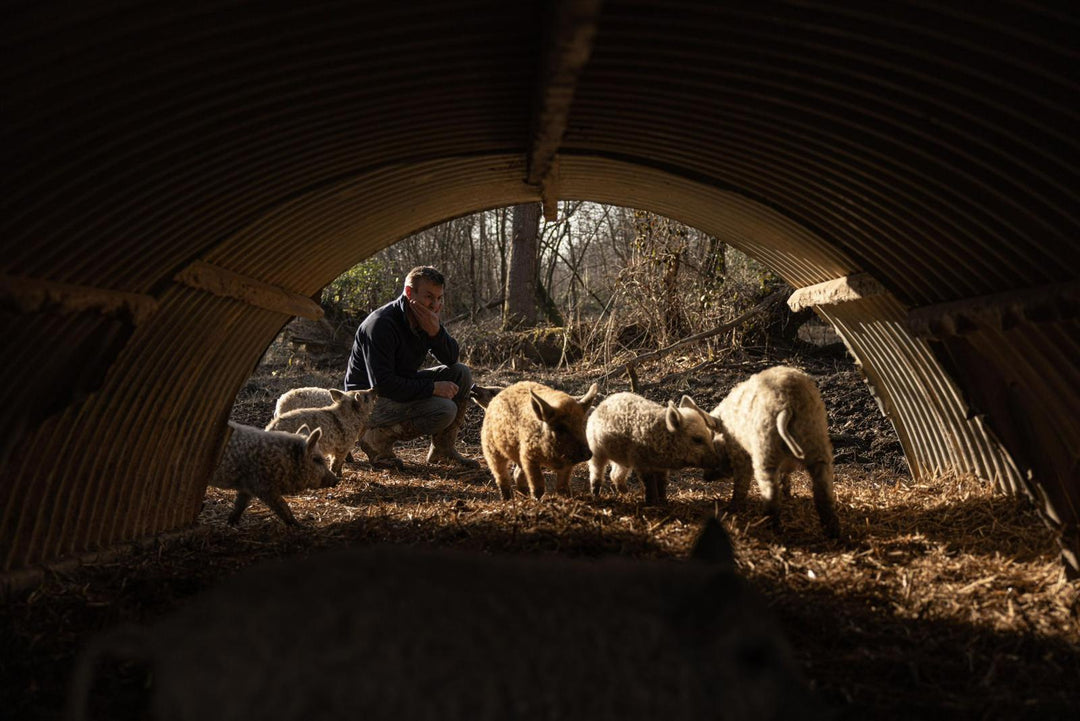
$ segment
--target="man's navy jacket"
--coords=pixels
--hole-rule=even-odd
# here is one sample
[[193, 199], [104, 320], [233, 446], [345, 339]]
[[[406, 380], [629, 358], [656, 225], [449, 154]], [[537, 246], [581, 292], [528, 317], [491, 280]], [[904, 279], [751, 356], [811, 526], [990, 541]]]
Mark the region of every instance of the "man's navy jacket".
[[377, 394], [402, 403], [432, 397], [434, 389], [434, 380], [428, 377], [420, 377], [418, 372], [429, 351], [444, 365], [453, 365], [459, 358], [459, 345], [441, 325], [438, 334], [433, 338], [420, 328], [411, 328], [406, 313], [408, 299], [403, 295], [370, 313], [357, 329], [351, 351], [345, 378], [345, 390], [360, 390], [375, 387]]

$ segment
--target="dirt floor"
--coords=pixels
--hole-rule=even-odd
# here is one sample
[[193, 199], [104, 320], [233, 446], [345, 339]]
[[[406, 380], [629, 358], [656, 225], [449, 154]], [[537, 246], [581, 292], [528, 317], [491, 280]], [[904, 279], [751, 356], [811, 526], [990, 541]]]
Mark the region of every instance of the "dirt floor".
[[[844, 718], [918, 719], [947, 717], [960, 719], [1075, 718], [1080, 705], [1080, 583], [1064, 580], [1052, 536], [1025, 502], [994, 495], [983, 481], [961, 477], [911, 480], [895, 434], [845, 353], [800, 348], [738, 349], [711, 360], [686, 356], [641, 371], [642, 394], [662, 402], [689, 392], [702, 407], [711, 408], [738, 380], [769, 366], [787, 362], [811, 373], [822, 388], [836, 442], [836, 494], [845, 537], [828, 541], [819, 530], [805, 474], [796, 475], [782, 533], [765, 524], [754, 490], [749, 508], [735, 517], [725, 512], [731, 482], [704, 483], [700, 471], [674, 474], [666, 507], [644, 507], [641, 486], [632, 481], [630, 497], [588, 497], [585, 466], [574, 474], [574, 497], [502, 502], [486, 469], [470, 472], [425, 466], [422, 440], [401, 446], [406, 472], [369, 469], [358, 449], [339, 486], [287, 499], [303, 529], [289, 529], [256, 500], [235, 529], [226, 524], [233, 493], [210, 488], [195, 529], [137, 544], [72, 570], [48, 574], [31, 588], [7, 593], [0, 621], [0, 718], [51, 719], [60, 715], [75, 654], [95, 632], [124, 621], [151, 622], [204, 588], [257, 560], [379, 542], [447, 546], [493, 552], [587, 556], [615, 554], [644, 558], [684, 558], [702, 520], [717, 512], [734, 540], [739, 569], [766, 597], [794, 647], [810, 686]], [[278, 342], [237, 398], [233, 419], [260, 426], [269, 421], [277, 395], [299, 385], [340, 386], [343, 363], [331, 356], [318, 363]], [[477, 383], [495, 385], [531, 378], [579, 395], [604, 369], [546, 370], [479, 363], [474, 367]], [[481, 409], [470, 409], [463, 438], [463, 452], [479, 460]], [[602, 387], [604, 394], [626, 389], [626, 381], [615, 377]]]

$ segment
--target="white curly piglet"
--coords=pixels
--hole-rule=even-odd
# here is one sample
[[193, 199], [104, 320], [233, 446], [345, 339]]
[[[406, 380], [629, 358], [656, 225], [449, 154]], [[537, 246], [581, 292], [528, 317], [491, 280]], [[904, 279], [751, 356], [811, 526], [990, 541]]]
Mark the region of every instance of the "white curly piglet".
[[689, 396], [683, 395], [679, 408], [670, 402], [666, 407], [633, 393], [621, 392], [610, 396], [600, 403], [588, 419], [586, 433], [592, 455], [590, 462], [590, 488], [594, 495], [599, 493], [607, 465], [611, 463], [611, 479], [619, 494], [627, 491], [626, 480], [631, 471], [635, 471], [645, 487], [646, 504], [662, 504], [666, 502], [666, 488], [670, 471], [690, 467], [716, 467], [722, 463], [723, 440], [714, 432], [718, 425], [712, 417], [700, 409]]
[[[781, 495], [789, 493], [789, 472], [800, 466], [804, 467], [811, 477], [815, 506], [823, 529], [830, 538], [840, 536], [840, 526], [835, 510], [833, 462], [833, 450], [828, 431], [826, 411], [819, 390], [808, 375], [794, 368], [779, 365], [761, 372], [736, 385], [727, 397], [710, 414], [719, 420], [734, 478], [731, 506], [737, 510], [745, 502], [751, 478], [755, 480], [774, 524], [779, 526]], [[718, 470], [704, 475], [708, 481], [723, 474]]]

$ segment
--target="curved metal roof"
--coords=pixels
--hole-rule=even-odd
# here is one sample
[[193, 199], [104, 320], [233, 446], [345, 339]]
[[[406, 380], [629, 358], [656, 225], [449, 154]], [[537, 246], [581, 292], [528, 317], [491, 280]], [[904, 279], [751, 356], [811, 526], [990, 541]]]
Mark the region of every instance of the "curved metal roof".
[[192, 523], [223, 443], [230, 403], [271, 340], [291, 316], [318, 313], [308, 297], [357, 261], [427, 225], [471, 211], [534, 200], [586, 199], [650, 209], [700, 227], [763, 261], [799, 289], [791, 303], [814, 307], [840, 331], [901, 437], [914, 474], [965, 470], [1032, 497], [1061, 533], [1065, 564], [1079, 568], [1080, 468], [1078, 285], [1080, 279], [1077, 110], [1080, 10], [1053, 4], [962, 3], [762, 2], [372, 2], [245, 3], [126, 0], [83, 7], [47, 0], [10, 10], [4, 26], [0, 304], [5, 339], [0, 489], [0, 569], [14, 569]]

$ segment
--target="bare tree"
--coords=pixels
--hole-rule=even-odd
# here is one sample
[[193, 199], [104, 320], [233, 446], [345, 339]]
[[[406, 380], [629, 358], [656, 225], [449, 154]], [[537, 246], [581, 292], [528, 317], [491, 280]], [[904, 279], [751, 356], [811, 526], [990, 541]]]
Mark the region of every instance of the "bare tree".
[[513, 207], [512, 237], [510, 247], [503, 319], [504, 329], [535, 326], [537, 321], [537, 266], [540, 206], [536, 202]]

